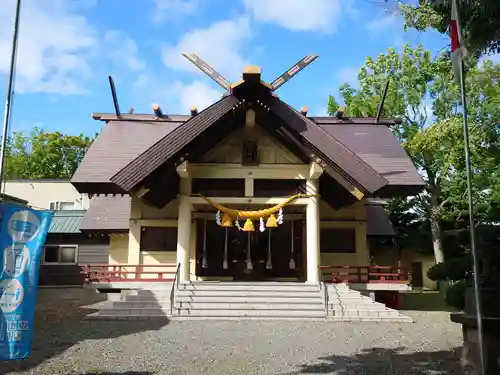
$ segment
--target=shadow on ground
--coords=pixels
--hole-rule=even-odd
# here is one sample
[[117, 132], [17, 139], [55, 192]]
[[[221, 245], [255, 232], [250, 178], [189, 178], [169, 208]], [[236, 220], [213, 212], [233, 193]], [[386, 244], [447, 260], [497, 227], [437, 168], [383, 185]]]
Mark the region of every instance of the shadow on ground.
[[459, 362], [459, 357], [456, 350], [444, 351], [405, 353], [405, 348], [395, 348], [397, 349], [375, 348], [362, 350], [359, 354], [348, 356], [333, 355], [319, 358], [317, 363], [313, 364], [301, 365], [295, 372], [287, 373], [285, 375], [304, 374], [324, 374], [347, 375], [366, 375], [370, 374], [385, 375], [455, 375], [462, 374]]
[[[97, 306], [105, 302], [107, 298], [105, 294], [99, 294], [87, 289], [79, 289], [74, 291], [54, 289], [50, 292], [39, 292], [37, 307], [35, 315], [35, 329], [31, 353], [27, 359], [15, 361], [0, 361], [1, 373], [14, 373], [29, 370], [52, 358], [57, 357], [79, 342], [87, 340], [111, 339], [146, 331], [157, 330], [168, 324], [167, 318], [144, 320], [87, 320], [84, 316], [97, 311]], [[149, 372], [129, 372], [121, 373], [99, 372], [91, 372], [83, 375], [97, 374], [102, 375], [149, 375]]]

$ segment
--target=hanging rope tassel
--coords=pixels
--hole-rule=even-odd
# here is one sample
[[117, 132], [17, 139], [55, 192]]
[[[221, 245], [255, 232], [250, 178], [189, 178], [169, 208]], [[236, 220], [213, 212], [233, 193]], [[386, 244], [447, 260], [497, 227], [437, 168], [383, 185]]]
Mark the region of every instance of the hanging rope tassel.
[[292, 219], [291, 226], [291, 256], [289, 264], [289, 268], [292, 270], [294, 270], [296, 266], [294, 256], [294, 244], [295, 240], [294, 235], [294, 222]]
[[247, 270], [253, 270], [253, 266], [251, 258], [251, 236], [250, 232], [248, 232], [247, 243], [247, 255], [246, 264]]
[[225, 233], [224, 252], [224, 256], [223, 265], [223, 269], [227, 269], [229, 268], [228, 261], [228, 230], [229, 229], [225, 228]]
[[206, 239], [207, 225], [207, 221], [205, 218], [204, 223], [203, 242], [203, 247], [202, 264], [202, 268], [208, 268], [207, 253], [207, 243]]
[[271, 235], [272, 229], [269, 229], [268, 234], [268, 251], [267, 256], [266, 269], [271, 270], [272, 268], [271, 249]]

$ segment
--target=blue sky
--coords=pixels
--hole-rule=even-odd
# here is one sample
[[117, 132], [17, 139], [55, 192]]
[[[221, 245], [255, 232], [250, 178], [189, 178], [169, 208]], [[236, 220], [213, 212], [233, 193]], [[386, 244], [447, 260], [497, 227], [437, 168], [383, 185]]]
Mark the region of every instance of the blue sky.
[[[180, 56], [181, 52], [194, 52], [231, 81], [238, 81], [244, 66], [254, 64], [262, 67], [263, 79], [270, 82], [305, 55], [318, 54], [320, 58], [278, 90], [279, 96], [295, 107], [308, 106], [310, 115], [324, 115], [329, 94], [337, 94], [341, 82], [353, 83], [367, 56], [375, 56], [391, 47], [400, 49], [404, 43], [421, 44], [436, 54], [449, 43], [445, 36], [435, 33], [403, 32], [401, 19], [395, 14], [376, 5], [377, 1], [353, 0], [23, 0], [16, 82], [11, 131], [26, 131], [35, 126], [48, 130], [76, 134], [82, 132], [90, 135], [100, 130], [102, 124], [91, 119], [91, 112], [114, 112], [107, 79], [109, 74], [115, 78], [122, 113], [133, 107], [136, 113], [152, 113], [151, 105], [158, 102], [166, 113], [189, 113], [189, 105], [197, 105], [200, 109], [219, 99], [224, 90]], [[3, 0], [0, 10], [0, 98], [4, 104], [15, 1]]]

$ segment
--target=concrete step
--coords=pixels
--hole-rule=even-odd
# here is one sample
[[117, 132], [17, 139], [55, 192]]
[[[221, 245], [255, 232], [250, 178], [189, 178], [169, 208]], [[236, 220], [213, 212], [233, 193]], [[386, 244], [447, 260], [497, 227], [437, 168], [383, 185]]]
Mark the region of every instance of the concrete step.
[[302, 310], [292, 309], [294, 310], [286, 309], [282, 310], [270, 309], [235, 309], [227, 310], [214, 308], [216, 309], [177, 309], [177, 316], [206, 317], [245, 317], [249, 316], [256, 317], [310, 317], [326, 317], [325, 309], [317, 310]]
[[119, 301], [136, 302], [150, 302], [155, 303], [153, 302], [162, 303], [166, 303], [166, 302], [170, 303], [170, 296], [158, 295], [160, 296], [149, 296], [139, 295], [135, 295], [133, 296], [128, 296], [124, 297]]
[[200, 286], [198, 285], [207, 286], [268, 286], [287, 287], [294, 286], [305, 287], [309, 287], [318, 289], [320, 286], [320, 284], [313, 284], [302, 282], [293, 282], [269, 281], [260, 282], [260, 281], [255, 282], [251, 281], [193, 281], [191, 282], [179, 283], [179, 287], [189, 285]]
[[296, 304], [319, 303], [323, 303], [324, 299], [320, 296], [300, 296], [294, 297], [286, 294], [284, 295], [265, 295], [261, 294], [253, 295], [246, 295], [242, 296], [241, 294], [230, 296], [226, 295], [222, 296], [216, 295], [207, 295], [203, 294], [199, 295], [184, 295], [180, 293], [175, 298], [176, 303], [182, 302], [225, 303], [283, 303]]
[[173, 283], [170, 281], [166, 281], [164, 282], [139, 282], [135, 283], [131, 282], [126, 284], [126, 286], [122, 288], [122, 292], [126, 292], [130, 291], [131, 292], [139, 290], [151, 291], [162, 290], [171, 290]]
[[371, 302], [375, 302], [373, 299], [361, 296], [339, 296], [336, 295], [332, 296], [328, 296], [329, 300], [336, 301], [334, 300], [351, 301], [356, 301]]
[[396, 311], [387, 310], [383, 311], [378, 311], [358, 310], [334, 310], [333, 313], [334, 316], [357, 317], [361, 316], [362, 317], [383, 317], [402, 316]]
[[318, 291], [291, 291], [287, 290], [283, 291], [273, 291], [265, 290], [266, 291], [249, 290], [248, 291], [242, 290], [179, 290], [176, 295], [176, 297], [187, 296], [220, 296], [229, 298], [236, 297], [246, 296], [251, 297], [274, 297], [279, 296], [283, 297], [298, 298], [305, 297], [318, 296], [320, 292]]
[[120, 320], [151, 320], [155, 319], [163, 321], [169, 320], [171, 318], [168, 316], [163, 314], [141, 315], [112, 315], [103, 313], [99, 311], [88, 315], [84, 318], [91, 320], [107, 320], [111, 321]]
[[319, 286], [317, 285], [304, 284], [272, 283], [244, 283], [246, 284], [238, 283], [192, 283], [188, 284], [179, 284], [179, 291], [233, 291], [256, 292], [305, 292], [309, 291], [314, 292], [319, 291]]
[[287, 316], [228, 316], [219, 316], [221, 317], [213, 316], [176, 316], [169, 317], [169, 319], [174, 320], [208, 320], [247, 321], [306, 321], [321, 321], [326, 322], [326, 316], [317, 317], [313, 316], [293, 316], [295, 317]]
[[112, 301], [110, 308], [165, 308], [169, 308], [170, 306], [170, 301]]
[[299, 304], [281, 303], [274, 302], [264, 303], [235, 303], [231, 302], [219, 303], [198, 302], [193, 301], [191, 302], [182, 302], [176, 303], [175, 308], [180, 309], [208, 309], [231, 310], [290, 310], [320, 310], [324, 312], [324, 305], [320, 303]]
[[383, 323], [414, 323], [413, 319], [404, 316], [396, 317], [383, 317], [385, 318], [377, 317], [339, 317], [333, 316], [328, 318], [329, 321], [344, 323], [370, 322]]
[[387, 309], [384, 305], [380, 306], [373, 304], [341, 304], [329, 303], [328, 305], [329, 309], [337, 309], [358, 310], [363, 310], [378, 311], [387, 310]]
[[162, 316], [166, 316], [170, 315], [170, 308], [128, 308], [120, 307], [122, 308], [114, 307], [110, 308], [103, 308], [99, 310], [100, 314], [114, 316], [131, 315], [135, 315], [137, 316], [144, 315], [151, 316], [149, 315]]

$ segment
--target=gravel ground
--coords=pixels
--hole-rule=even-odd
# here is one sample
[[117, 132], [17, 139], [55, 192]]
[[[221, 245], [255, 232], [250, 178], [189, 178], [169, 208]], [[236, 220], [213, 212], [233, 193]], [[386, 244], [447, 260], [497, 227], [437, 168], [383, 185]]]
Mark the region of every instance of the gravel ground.
[[201, 374], [267, 374], [272, 375], [299, 374], [378, 374], [424, 375], [435, 374], [459, 374], [456, 349], [461, 343], [461, 328], [449, 321], [449, 313], [437, 312], [408, 312], [418, 321], [414, 324], [360, 323], [355, 324], [315, 322], [248, 321], [244, 322], [226, 321], [173, 321], [169, 322], [139, 321], [106, 322], [102, 321], [83, 321], [78, 318], [78, 311], [70, 311], [65, 319], [47, 318], [38, 330], [33, 346], [33, 354], [27, 361], [16, 363], [0, 362], [0, 374], [38, 374], [43, 375], [76, 374], [81, 375], [100, 374], [104, 375]]

